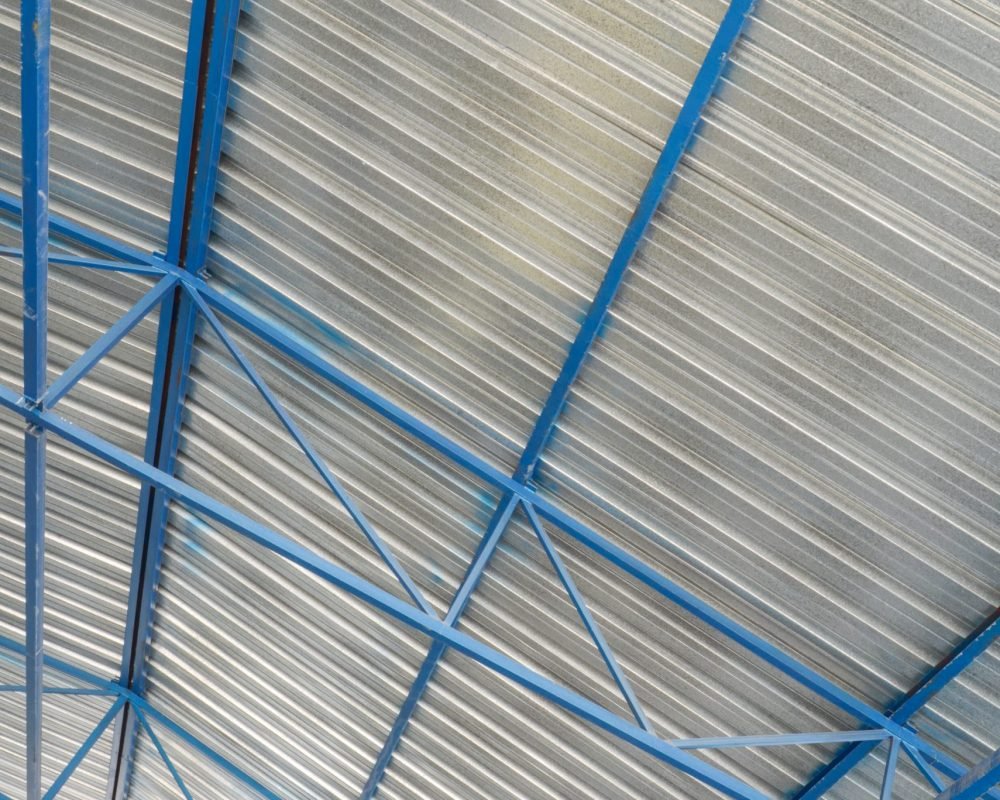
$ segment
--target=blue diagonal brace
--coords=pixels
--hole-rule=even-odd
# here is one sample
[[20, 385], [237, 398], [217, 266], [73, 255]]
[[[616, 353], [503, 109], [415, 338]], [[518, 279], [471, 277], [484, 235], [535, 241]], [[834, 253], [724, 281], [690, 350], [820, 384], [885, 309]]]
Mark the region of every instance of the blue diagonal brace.
[[435, 611], [383, 540], [372, 527], [361, 510], [348, 494], [345, 488], [329, 469], [325, 462], [308, 440], [257, 371], [229, 335], [213, 311], [205, 303], [196, 290], [190, 289], [190, 295], [200, 315], [205, 318], [211, 328], [309, 460], [327, 486], [339, 500], [349, 515], [417, 606], [426, 613], [433, 615]]
[[[239, 13], [239, 0], [194, 0], [191, 9], [188, 43], [166, 257], [169, 262], [179, 266], [185, 275], [197, 274], [204, 266], [211, 223], [213, 202]], [[146, 462], [172, 475], [175, 467], [197, 317], [190, 295], [177, 287], [162, 301], [144, 456]], [[143, 483], [140, 493], [129, 600], [119, 683], [140, 696], [145, 691], [146, 663], [167, 518], [168, 497], [151, 484]], [[138, 721], [130, 705], [126, 705], [115, 726], [106, 800], [122, 800], [127, 793]]]
[[613, 652], [608, 644], [558, 552], [532, 506], [525, 502], [524, 507], [530, 523], [545, 553], [600, 654], [607, 668], [639, 725], [646, 730], [652, 732], [652, 726], [642, 709], [626, 676], [618, 664]]
[[[899, 700], [886, 709], [885, 714], [898, 724], [904, 725], [936, 695], [1000, 637], [1000, 608], [998, 608], [933, 668]], [[795, 795], [793, 800], [818, 800], [845, 775], [858, 764], [877, 746], [878, 742], [858, 742], [850, 745], [841, 750], [830, 763], [821, 768], [805, 786]], [[1000, 797], [1000, 792], [990, 795], [996, 800]]]
[[[758, 799], [761, 794], [716, 771], [705, 771], [705, 764], [678, 757], [679, 749], [506, 656], [447, 623], [420, 610], [323, 557], [111, 443], [50, 411], [27, 407], [19, 395], [0, 384], [0, 404], [35, 426], [43, 427], [70, 444], [141, 481], [153, 484], [177, 502], [301, 567], [395, 619], [495, 671], [617, 737], [735, 797], [748, 795]], [[936, 769], [954, 781], [966, 773], [964, 767], [908, 728], [896, 723], [766, 641], [727, 618], [602, 537], [578, 523], [569, 522], [543, 498], [523, 486], [517, 491], [542, 514], [556, 518], [566, 532], [683, 606], [823, 698], [915, 748]], [[119, 685], [120, 693], [129, 692]]]
[[[519, 484], [529, 483], [534, 479], [539, 459], [560, 417], [571, 388], [600, 332], [618, 290], [701, 118], [702, 112], [721, 76], [731, 50], [747, 22], [755, 0], [732, 0], [701, 65], [679, 114], [674, 123], [635, 210], [622, 236], [589, 309], [531, 432], [512, 477]], [[446, 649], [435, 642], [430, 649], [373, 767], [359, 800], [369, 800], [373, 797], [411, 718]], [[503, 496], [482, 541], [489, 546], [482, 546], [456, 596], [464, 599], [454, 620], [456, 624], [500, 541], [510, 515], [517, 502], [516, 492], [508, 491]], [[649, 723], [635, 705], [633, 709], [644, 726]]]
[[892, 800], [893, 790], [895, 779], [899, 753], [900, 743], [899, 739], [892, 738], [884, 767], [883, 780], [880, 795], [880, 800]]
[[[40, 406], [45, 392], [47, 367], [47, 309], [48, 243], [50, 55], [51, 13], [49, 0], [23, 0], [20, 11], [22, 158], [23, 346], [23, 381], [25, 402], [32, 407]], [[24, 438], [25, 607], [26, 745], [26, 776], [27, 800], [39, 800], [41, 793], [42, 706], [43, 673], [46, 434], [44, 428], [28, 423]]]

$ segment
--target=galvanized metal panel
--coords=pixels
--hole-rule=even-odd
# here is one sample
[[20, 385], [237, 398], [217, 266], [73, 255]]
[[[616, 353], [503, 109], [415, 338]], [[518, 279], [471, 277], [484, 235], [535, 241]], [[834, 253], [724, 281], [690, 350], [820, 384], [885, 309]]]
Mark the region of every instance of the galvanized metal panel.
[[424, 638], [378, 615], [366, 606], [337, 592], [325, 583], [239, 537], [213, 529], [178, 509], [174, 511], [168, 536], [150, 669], [149, 700], [283, 798], [355, 797], [428, 644]]
[[957, 3], [877, 4], [764, 0], [731, 60], [731, 67], [614, 311], [543, 464], [545, 494], [611, 533], [625, 545], [875, 705], [884, 705], [909, 687], [1000, 602], [996, 454], [1000, 439], [997, 395], [1000, 223], [996, 208], [1000, 119], [1000, 26]]
[[[70, 0], [54, 4], [52, 54], [51, 198], [53, 211], [148, 249], [165, 242], [177, 129], [188, 7], [186, 0], [88, 0], [84, 2]], [[18, 62], [18, 4], [6, 3], [0, 13], [0, 187], [15, 192], [20, 180]]]
[[[268, 0], [244, 10], [215, 223], [213, 272], [248, 295], [259, 290], [266, 305], [398, 401], [509, 467], [513, 465], [614, 246], [725, 5], [564, 3], [560, 5], [397, 2], [325, 4]], [[314, 328], [288, 316], [276, 291], [305, 306], [319, 324]], [[343, 336], [331, 341], [323, 325], [333, 325]]]

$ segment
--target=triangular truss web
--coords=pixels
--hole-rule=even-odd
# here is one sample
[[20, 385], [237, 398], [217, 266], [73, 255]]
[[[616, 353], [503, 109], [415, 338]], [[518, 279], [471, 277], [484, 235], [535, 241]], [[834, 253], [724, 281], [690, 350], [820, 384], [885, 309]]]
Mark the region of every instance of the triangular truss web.
[[257, 394], [264, 400], [274, 418], [278, 420], [288, 436], [292, 439], [332, 497], [337, 501], [394, 578], [406, 597], [425, 613], [436, 614], [434, 609], [379, 533], [370, 522], [359, 504], [352, 496], [331, 467], [314, 446], [279, 398], [263, 378], [260, 372], [229, 333], [215, 313], [194, 289], [190, 294], [207, 328], [216, 336]]
[[501, 648], [517, 659], [534, 665], [544, 673], [624, 717], [631, 717], [638, 726], [652, 733], [652, 726], [643, 711], [626, 675], [604, 637], [600, 627], [542, 521], [531, 506], [519, 502], [461, 624], [487, 643]]

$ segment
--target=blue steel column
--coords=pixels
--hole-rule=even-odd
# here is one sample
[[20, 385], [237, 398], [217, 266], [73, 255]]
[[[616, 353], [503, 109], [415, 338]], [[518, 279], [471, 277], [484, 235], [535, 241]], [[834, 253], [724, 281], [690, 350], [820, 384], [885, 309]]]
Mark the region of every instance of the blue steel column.
[[[747, 22], [755, 0], [731, 0], [729, 7], [706, 54], [679, 114], [674, 123], [635, 210], [623, 234], [590, 307], [529, 437], [512, 477], [518, 483], [528, 486], [535, 478], [540, 457], [553, 432], [571, 389], [603, 325], [613, 301], [682, 157], [700, 121], [703, 110], [711, 96], [726, 64], [730, 52]], [[433, 643], [380, 752], [360, 796], [360, 800], [372, 799], [417, 706], [447, 648], [439, 641]], [[499, 503], [476, 553], [450, 607], [444, 623], [456, 627], [501, 539], [504, 531], [519, 501], [516, 492], [507, 491]]]
[[[904, 725], [929, 702], [931, 698], [947, 685], [992, 644], [1000, 635], [1000, 608], [998, 608], [917, 683], [899, 700], [886, 709], [886, 715], [896, 723]], [[820, 769], [809, 782], [794, 796], [793, 800], [818, 800], [878, 745], [878, 741], [853, 743], [842, 749], [830, 763]]]
[[[222, 131], [234, 52], [240, 0], [194, 0], [191, 11], [170, 219], [165, 260], [195, 275], [204, 267], [221, 146]], [[178, 286], [162, 303], [144, 457], [146, 462], [169, 474], [174, 474], [197, 315], [189, 295]], [[168, 495], [146, 482], [141, 488], [125, 635], [119, 683], [141, 698], [145, 691], [146, 663], [168, 511]], [[127, 794], [139, 721], [131, 705], [126, 705], [117, 721], [113, 741], [106, 800], [122, 800]]]
[[[23, 366], [24, 403], [32, 408], [39, 407], [46, 388], [47, 354], [47, 278], [48, 260], [49, 118], [51, 10], [49, 0], [22, 0], [21, 9], [22, 225], [23, 251]], [[44, 428], [29, 422], [25, 431], [24, 510], [25, 529], [26, 737], [26, 783], [28, 800], [38, 800], [41, 796], [41, 767], [44, 630], [44, 574], [46, 433]]]

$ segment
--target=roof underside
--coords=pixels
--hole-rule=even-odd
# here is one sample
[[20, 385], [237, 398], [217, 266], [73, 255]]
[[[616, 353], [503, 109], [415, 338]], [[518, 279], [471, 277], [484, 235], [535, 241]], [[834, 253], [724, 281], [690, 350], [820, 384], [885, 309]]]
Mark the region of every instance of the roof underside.
[[[527, 482], [538, 496], [872, 708], [888, 713], [1000, 605], [1000, 7], [987, 0], [758, 0]], [[716, 0], [314, 0], [251, 0], [239, 17], [206, 263], [208, 286], [505, 476], [514, 474], [729, 4]], [[193, 798], [360, 798], [433, 640], [177, 500], [170, 501], [144, 685], [144, 700], [259, 782], [258, 792], [164, 725], [137, 728], [129, 799], [182, 797], [157, 748], [161, 745]], [[631, 722], [632, 713], [539, 540], [548, 535], [657, 736], [664, 740], [870, 728], [552, 524], [537, 530], [520, 504], [454, 627]], [[167, 252], [191, 4], [182, 0], [60, 0], [53, 17], [51, 211], [144, 253]], [[450, 648], [443, 654], [377, 787], [379, 799], [714, 798], [715, 791]], [[233, 339], [436, 614], [444, 619], [507, 491], [249, 331], [225, 324]], [[414, 602], [204, 317], [196, 327], [175, 472], [179, 479], [408, 603]], [[46, 654], [102, 680], [120, 681], [142, 483], [54, 435], [48, 440]], [[59, 403], [58, 415], [142, 459], [145, 452], [160, 318], [154, 309]], [[1000, 748], [1000, 643], [995, 643], [911, 714], [907, 725], [966, 770]], [[149, 276], [50, 267], [49, 379], [56, 378], [155, 283]], [[23, 419], [0, 409], [0, 638], [25, 642]], [[840, 744], [699, 751], [699, 757], [769, 797], [796, 797], [840, 753]], [[109, 708], [110, 698], [69, 693], [44, 696], [43, 772], [49, 785]], [[0, 191], [20, 194], [18, 10], [0, 8]], [[0, 384], [21, 393], [21, 263], [0, 258]], [[0, 692], [0, 794], [25, 798], [24, 693]], [[60, 793], [70, 800], [104, 798], [116, 742], [110, 726]], [[825, 795], [836, 800], [879, 798], [889, 741], [882, 742]], [[908, 758], [900, 757], [893, 798], [920, 800], [938, 795]], [[0, 649], [0, 687], [25, 683], [22, 657]], [[0, 217], [0, 246], [20, 247], [19, 219]], [[53, 252], [95, 253], [56, 234]], [[46, 686], [82, 686], [79, 679], [51, 670]]]

